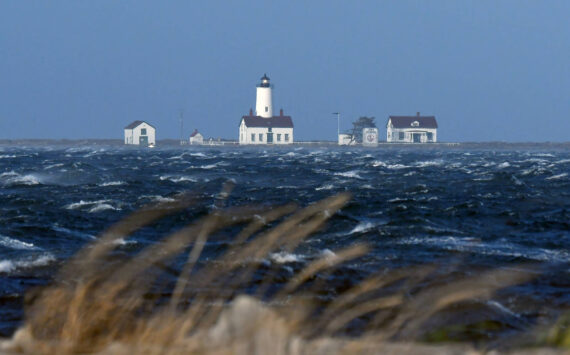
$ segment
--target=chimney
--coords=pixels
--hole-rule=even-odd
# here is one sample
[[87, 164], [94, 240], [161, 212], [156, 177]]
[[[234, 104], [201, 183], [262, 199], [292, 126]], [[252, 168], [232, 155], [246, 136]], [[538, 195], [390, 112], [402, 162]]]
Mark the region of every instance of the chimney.
[[253, 116], [253, 111], [251, 107], [249, 111], [249, 116]]
[[280, 111], [280, 115], [282, 118], [283, 114], [283, 110], [281, 107]]
[[420, 117], [420, 112], [417, 112], [417, 117]]

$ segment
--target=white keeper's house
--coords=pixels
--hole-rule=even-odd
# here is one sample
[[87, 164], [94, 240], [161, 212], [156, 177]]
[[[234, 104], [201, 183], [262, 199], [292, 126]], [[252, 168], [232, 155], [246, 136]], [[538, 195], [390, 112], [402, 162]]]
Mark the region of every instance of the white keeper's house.
[[433, 143], [437, 142], [437, 133], [438, 125], [435, 116], [421, 116], [419, 112], [414, 116], [389, 116], [387, 124], [387, 143]]
[[257, 85], [256, 106], [255, 115], [251, 108], [248, 116], [242, 116], [239, 127], [239, 145], [264, 145], [271, 144], [280, 145], [293, 143], [294, 136], [293, 133], [294, 126], [291, 117], [283, 115], [283, 109], [280, 110], [279, 116], [273, 116], [272, 99], [272, 89], [270, 84], [270, 80], [265, 74], [261, 79], [261, 83]]
[[151, 125], [144, 121], [135, 121], [130, 124], [124, 128], [124, 139], [125, 144], [151, 146], [155, 146], [155, 128]]

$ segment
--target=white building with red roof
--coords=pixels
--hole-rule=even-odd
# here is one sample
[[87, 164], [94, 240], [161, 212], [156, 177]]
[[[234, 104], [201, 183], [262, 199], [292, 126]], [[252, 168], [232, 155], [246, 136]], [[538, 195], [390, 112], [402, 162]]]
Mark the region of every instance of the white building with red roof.
[[271, 144], [280, 145], [293, 143], [294, 138], [293, 133], [294, 127], [291, 117], [283, 115], [283, 109], [280, 110], [279, 116], [273, 116], [272, 101], [272, 96], [270, 80], [265, 74], [261, 79], [261, 83], [257, 86], [256, 107], [255, 115], [251, 108], [248, 116], [242, 116], [239, 127], [239, 144], [244, 145], [264, 145]]
[[202, 145], [203, 143], [203, 136], [201, 133], [200, 134], [196, 128], [193, 133], [190, 135], [189, 140], [189, 144], [192, 145]]

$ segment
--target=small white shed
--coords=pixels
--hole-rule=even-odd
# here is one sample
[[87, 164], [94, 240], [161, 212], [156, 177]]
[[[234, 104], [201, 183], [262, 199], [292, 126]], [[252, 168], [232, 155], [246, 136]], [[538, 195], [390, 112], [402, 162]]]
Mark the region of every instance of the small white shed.
[[135, 145], [150, 146], [154, 146], [156, 142], [155, 141], [155, 128], [151, 125], [143, 121], [135, 121], [130, 124], [124, 128], [124, 134], [125, 144]]
[[201, 133], [200, 134], [196, 128], [193, 133], [190, 135], [189, 142], [192, 145], [202, 145], [203, 143], [203, 136]]
[[352, 135], [350, 134], [339, 134], [338, 137], [338, 145], [356, 145], [356, 141], [352, 139]]

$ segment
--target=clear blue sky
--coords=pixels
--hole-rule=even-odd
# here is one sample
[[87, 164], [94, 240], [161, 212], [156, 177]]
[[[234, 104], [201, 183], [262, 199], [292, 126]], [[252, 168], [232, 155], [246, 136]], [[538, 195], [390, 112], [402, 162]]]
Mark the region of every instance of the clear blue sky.
[[347, 129], [357, 116], [375, 116], [383, 138], [388, 115], [427, 114], [437, 116], [441, 141], [570, 141], [570, 1], [485, 0], [413, 1], [140, 1], [0, 1], [0, 138], [122, 138], [123, 127], [134, 120], [144, 120], [156, 126], [158, 138], [179, 138], [178, 110], [185, 111], [185, 137], [196, 127], [207, 137], [237, 138], [239, 120], [255, 103], [255, 86], [265, 72], [274, 83], [274, 107], [294, 117], [296, 140], [336, 139], [336, 121], [331, 112], [341, 111], [341, 129]]

